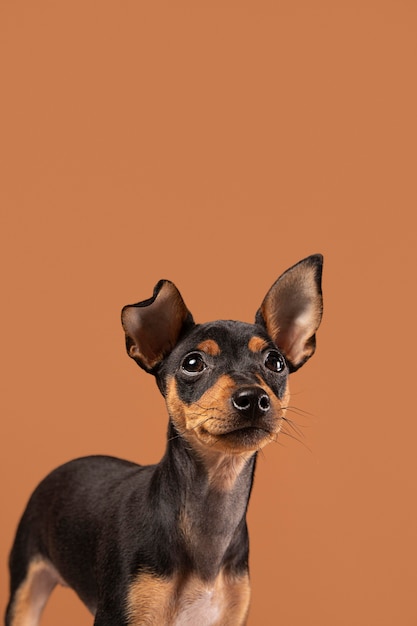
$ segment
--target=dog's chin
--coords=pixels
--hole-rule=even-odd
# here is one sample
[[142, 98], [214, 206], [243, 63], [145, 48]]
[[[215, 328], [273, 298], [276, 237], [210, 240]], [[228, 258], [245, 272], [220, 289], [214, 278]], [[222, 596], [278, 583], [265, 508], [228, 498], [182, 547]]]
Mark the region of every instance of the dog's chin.
[[255, 426], [246, 426], [248, 427], [238, 428], [220, 435], [220, 439], [223, 445], [232, 449], [250, 450], [255, 451], [261, 448], [268, 443], [271, 442], [276, 434], [272, 433], [267, 429]]
[[253, 453], [259, 450], [269, 443], [276, 440], [279, 429], [270, 429], [263, 427], [250, 425], [245, 427], [236, 428], [220, 433], [211, 433], [207, 430], [200, 434], [200, 442], [211, 448], [225, 453], [232, 454]]

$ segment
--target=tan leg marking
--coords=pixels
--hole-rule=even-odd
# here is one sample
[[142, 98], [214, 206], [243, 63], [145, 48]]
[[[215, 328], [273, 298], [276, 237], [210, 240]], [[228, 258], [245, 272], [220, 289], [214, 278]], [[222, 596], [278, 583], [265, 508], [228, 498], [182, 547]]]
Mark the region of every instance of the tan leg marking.
[[230, 626], [244, 626], [249, 608], [250, 591], [248, 577], [229, 577], [222, 573], [212, 582], [205, 582], [194, 576], [187, 578], [177, 576], [171, 579], [162, 579], [150, 574], [141, 574], [131, 586], [128, 596], [128, 606], [129, 626], [154, 626], [160, 624], [166, 626]]
[[42, 612], [51, 593], [57, 583], [62, 582], [55, 568], [48, 562], [39, 557], [31, 562], [26, 578], [21, 585], [15, 595], [12, 608], [12, 626], [38, 626]]
[[127, 603], [128, 620], [129, 626], [151, 626], [157, 624], [165, 624], [167, 625], [172, 623], [172, 615], [173, 603], [175, 595], [175, 585], [172, 580], [164, 579], [158, 577], [151, 574], [141, 574], [131, 586], [128, 594]]
[[220, 623], [224, 626], [245, 626], [248, 614], [250, 601], [250, 587], [248, 574], [241, 577], [229, 578], [225, 587], [226, 609], [224, 621]]

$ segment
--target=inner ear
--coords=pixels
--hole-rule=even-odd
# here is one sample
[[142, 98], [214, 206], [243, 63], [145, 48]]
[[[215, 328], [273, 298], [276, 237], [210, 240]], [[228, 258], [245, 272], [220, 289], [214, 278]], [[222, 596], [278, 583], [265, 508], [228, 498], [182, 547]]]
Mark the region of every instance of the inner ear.
[[174, 348], [183, 332], [194, 324], [192, 316], [185, 304], [178, 290], [172, 282], [165, 280], [160, 280], [156, 285], [152, 297], [144, 301], [125, 306], [122, 311], [122, 324], [125, 331], [127, 352], [137, 363], [147, 371], [152, 371]]
[[265, 327], [269, 335], [285, 356], [291, 372], [297, 370], [314, 353], [316, 343], [315, 334], [320, 324], [322, 316], [322, 297], [321, 284], [323, 257], [318, 254], [306, 258], [287, 270], [274, 284], [269, 291], [256, 315], [256, 323], [260, 324]]

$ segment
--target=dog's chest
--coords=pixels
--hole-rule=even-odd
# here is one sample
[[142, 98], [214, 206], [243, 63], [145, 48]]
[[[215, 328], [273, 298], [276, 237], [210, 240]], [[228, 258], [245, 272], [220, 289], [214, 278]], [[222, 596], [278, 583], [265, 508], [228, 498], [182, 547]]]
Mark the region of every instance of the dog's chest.
[[197, 577], [193, 576], [184, 581], [177, 577], [166, 579], [149, 574], [141, 574], [129, 589], [128, 604], [129, 626], [143, 626], [147, 624], [162, 624], [169, 626], [235, 626], [244, 625], [249, 602], [249, 587], [247, 575], [230, 578], [221, 573], [215, 580], [209, 583], [203, 581]]
[[224, 593], [215, 590], [212, 585], [202, 589], [192, 598], [193, 594], [189, 597], [187, 591], [179, 601], [178, 612], [173, 623], [176, 626], [194, 626], [198, 624], [201, 626], [215, 626], [220, 623], [220, 619], [224, 609]]

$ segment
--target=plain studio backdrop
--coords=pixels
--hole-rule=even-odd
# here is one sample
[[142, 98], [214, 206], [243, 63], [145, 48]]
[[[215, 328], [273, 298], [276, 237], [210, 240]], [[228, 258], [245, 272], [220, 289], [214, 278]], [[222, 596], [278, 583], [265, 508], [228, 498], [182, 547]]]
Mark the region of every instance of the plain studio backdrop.
[[[292, 418], [299, 429], [261, 453], [249, 512], [252, 597], [249, 626], [417, 626], [417, 552], [415, 359], [416, 349], [416, 288], [417, 4], [411, 0], [180, 1], [176, 2], [3, 0], [0, 4], [0, 163], [1, 257], [1, 512], [0, 555], [1, 611], [7, 600], [7, 558], [19, 516], [35, 484], [56, 465], [83, 454], [106, 453], [145, 463], [158, 461], [164, 451], [167, 413], [154, 381], [126, 357], [119, 315], [122, 305], [149, 297], [158, 278], [169, 278], [177, 284], [197, 321], [225, 318], [251, 321], [266, 291], [282, 271], [310, 253], [323, 252], [325, 311], [315, 357], [292, 377]], [[43, 617], [43, 626], [91, 626], [92, 618], [70, 590], [55, 591]]]

